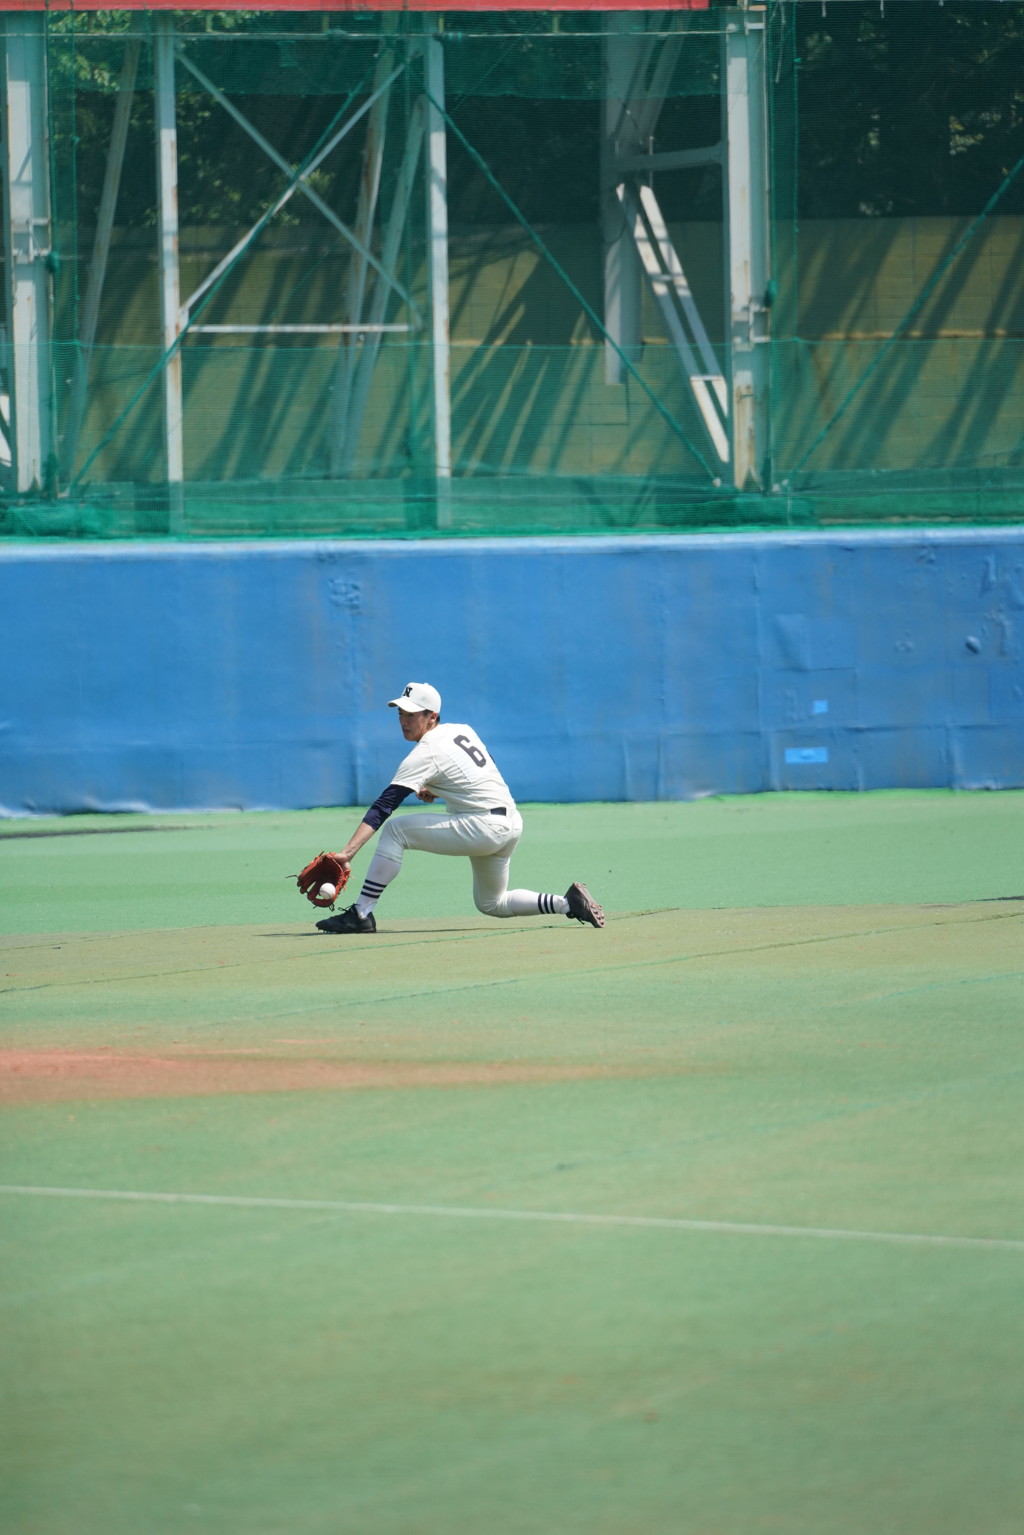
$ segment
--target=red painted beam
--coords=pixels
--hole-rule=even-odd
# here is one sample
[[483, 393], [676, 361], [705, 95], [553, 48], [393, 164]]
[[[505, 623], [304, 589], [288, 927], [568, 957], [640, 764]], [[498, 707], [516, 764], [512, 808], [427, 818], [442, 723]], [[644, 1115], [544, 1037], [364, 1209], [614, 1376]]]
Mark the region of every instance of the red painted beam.
[[[189, 0], [188, 11], [249, 11], [366, 13], [387, 12], [449, 12], [520, 11], [566, 12], [641, 11], [660, 10], [680, 11], [709, 9], [711, 0], [663, 0], [655, 7], [646, 0], [558, 0], [558, 4], [534, 0], [424, 0], [346, 0], [205, 0]], [[123, 11], [181, 11], [183, 0], [122, 0], [113, 8], [107, 0], [0, 0], [0, 12], [48, 11], [53, 12], [110, 10]]]

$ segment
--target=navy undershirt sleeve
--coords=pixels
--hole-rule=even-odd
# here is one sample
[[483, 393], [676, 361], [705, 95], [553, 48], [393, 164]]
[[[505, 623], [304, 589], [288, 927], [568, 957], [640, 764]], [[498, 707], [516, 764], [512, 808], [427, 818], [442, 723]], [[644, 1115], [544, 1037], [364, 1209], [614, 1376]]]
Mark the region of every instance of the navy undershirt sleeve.
[[378, 830], [393, 812], [413, 791], [409, 787], [393, 783], [381, 793], [362, 819], [367, 824], [374, 830]]

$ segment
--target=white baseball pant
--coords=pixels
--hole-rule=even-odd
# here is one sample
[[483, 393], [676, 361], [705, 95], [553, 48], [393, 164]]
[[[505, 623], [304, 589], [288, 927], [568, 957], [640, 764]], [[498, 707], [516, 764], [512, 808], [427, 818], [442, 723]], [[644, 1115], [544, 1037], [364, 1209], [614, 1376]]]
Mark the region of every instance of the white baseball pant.
[[388, 885], [399, 871], [405, 850], [423, 851], [446, 856], [468, 857], [472, 865], [474, 902], [480, 913], [499, 918], [540, 914], [537, 891], [508, 890], [510, 861], [522, 833], [522, 820], [517, 810], [503, 816], [480, 813], [413, 813], [390, 818], [380, 832], [378, 846], [367, 872], [367, 881]]

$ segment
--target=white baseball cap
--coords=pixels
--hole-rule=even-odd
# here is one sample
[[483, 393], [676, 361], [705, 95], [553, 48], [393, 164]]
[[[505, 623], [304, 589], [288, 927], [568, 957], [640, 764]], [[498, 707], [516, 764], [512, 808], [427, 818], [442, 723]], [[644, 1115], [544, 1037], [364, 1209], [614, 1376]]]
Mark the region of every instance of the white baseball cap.
[[397, 707], [406, 712], [414, 712], [431, 711], [439, 714], [441, 710], [441, 696], [435, 688], [427, 683], [412, 682], [407, 684], [400, 697], [389, 701], [389, 707]]

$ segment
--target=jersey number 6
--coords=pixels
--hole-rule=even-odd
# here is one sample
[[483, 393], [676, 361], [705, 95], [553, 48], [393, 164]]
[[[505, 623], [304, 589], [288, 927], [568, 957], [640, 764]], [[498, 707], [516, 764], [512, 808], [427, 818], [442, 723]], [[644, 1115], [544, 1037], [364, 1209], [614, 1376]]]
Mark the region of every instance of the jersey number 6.
[[467, 736], [461, 735], [454, 738], [454, 744], [460, 746], [478, 767], [486, 767], [487, 759], [483, 752], [473, 744]]

